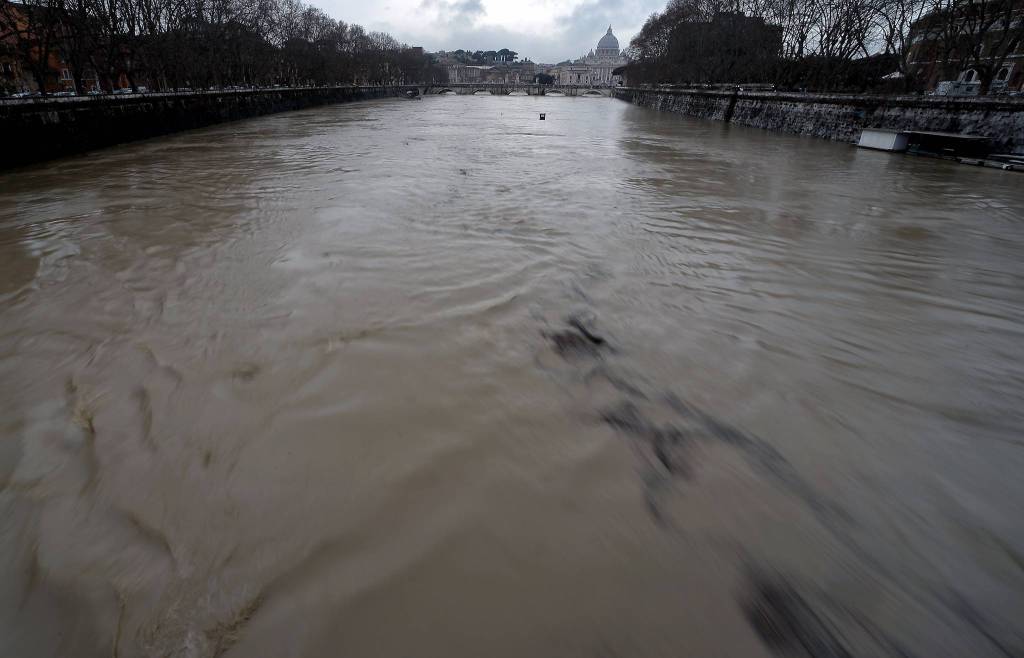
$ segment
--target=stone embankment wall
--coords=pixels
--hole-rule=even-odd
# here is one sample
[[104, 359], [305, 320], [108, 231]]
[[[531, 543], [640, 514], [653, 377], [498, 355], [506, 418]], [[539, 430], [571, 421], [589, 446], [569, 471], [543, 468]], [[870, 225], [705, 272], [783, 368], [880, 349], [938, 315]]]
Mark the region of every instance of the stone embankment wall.
[[658, 90], [638, 88], [618, 88], [615, 97], [643, 106], [684, 115], [840, 141], [857, 142], [862, 128], [883, 128], [897, 130], [939, 131], [989, 136], [993, 139], [993, 152], [1024, 154], [1024, 100], [987, 98], [901, 97], [695, 90]]
[[245, 118], [321, 105], [395, 96], [405, 92], [406, 87], [335, 87], [331, 88], [301, 88], [87, 97], [42, 99], [0, 102], [0, 131], [4, 143], [0, 150], [0, 169], [36, 162], [107, 146]]

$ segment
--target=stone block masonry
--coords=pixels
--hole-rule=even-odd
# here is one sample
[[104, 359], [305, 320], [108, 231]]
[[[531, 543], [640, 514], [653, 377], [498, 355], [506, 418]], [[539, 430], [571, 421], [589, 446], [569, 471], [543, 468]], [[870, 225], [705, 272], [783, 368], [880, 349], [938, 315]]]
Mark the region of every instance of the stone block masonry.
[[250, 117], [329, 104], [397, 96], [414, 87], [349, 87], [299, 88], [135, 95], [0, 101], [0, 169], [14, 167], [112, 145]]
[[948, 132], [981, 135], [992, 138], [992, 152], [1024, 154], [1024, 99], [846, 95], [700, 90], [670, 90], [635, 88], [615, 89], [615, 97], [643, 106], [683, 115], [846, 142], [856, 142], [863, 128]]

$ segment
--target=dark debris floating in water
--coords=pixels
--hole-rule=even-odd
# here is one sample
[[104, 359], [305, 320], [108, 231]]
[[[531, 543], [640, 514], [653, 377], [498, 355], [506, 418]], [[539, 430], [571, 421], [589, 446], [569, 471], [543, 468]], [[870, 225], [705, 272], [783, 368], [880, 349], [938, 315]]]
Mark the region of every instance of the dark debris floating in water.
[[[838, 502], [831, 500], [798, 473], [792, 463], [766, 440], [738, 428], [702, 410], [670, 391], [651, 395], [603, 360], [605, 353], [612, 353], [607, 339], [596, 332], [592, 314], [573, 314], [564, 321], [565, 328], [557, 332], [542, 331], [554, 351], [566, 362], [587, 369], [584, 379], [592, 384], [596, 378], [608, 383], [622, 398], [597, 413], [603, 423], [628, 439], [641, 457], [641, 477], [646, 505], [653, 521], [667, 531], [673, 528], [663, 509], [673, 481], [688, 482], [694, 479], [699, 466], [699, 444], [720, 444], [740, 453], [754, 469], [769, 476], [778, 486], [805, 505], [829, 532], [894, 585], [912, 592], [915, 586], [887, 570], [851, 534], [855, 518]], [[748, 623], [773, 654], [785, 658], [926, 658], [905, 646], [858, 608], [763, 565], [755, 556], [749, 556], [744, 589], [735, 599]], [[945, 612], [965, 623], [1001, 654], [1013, 658], [1024, 654], [1007, 646], [1005, 629], [998, 636], [985, 625], [986, 621], [953, 590], [939, 597]]]
[[743, 605], [746, 617], [758, 635], [771, 650], [779, 655], [806, 658], [852, 658], [833, 626], [819, 615], [791, 583], [777, 576], [755, 572], [749, 576], [750, 590]]
[[556, 332], [542, 332], [543, 335], [549, 339], [555, 352], [564, 358], [573, 358], [582, 356], [593, 357], [600, 356], [602, 351], [609, 348], [606, 339], [587, 326], [586, 322], [581, 316], [573, 315], [566, 320], [567, 328]]

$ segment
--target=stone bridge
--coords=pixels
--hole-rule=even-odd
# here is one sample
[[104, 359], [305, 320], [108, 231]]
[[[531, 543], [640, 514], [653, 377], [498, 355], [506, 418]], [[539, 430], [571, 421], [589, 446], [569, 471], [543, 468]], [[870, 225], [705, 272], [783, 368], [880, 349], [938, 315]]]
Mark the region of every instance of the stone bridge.
[[571, 85], [544, 85], [533, 83], [453, 83], [444, 85], [416, 86], [419, 95], [438, 95], [442, 94], [457, 95], [498, 95], [505, 96], [510, 95], [553, 96], [608, 97], [612, 96], [612, 88], [606, 88]]

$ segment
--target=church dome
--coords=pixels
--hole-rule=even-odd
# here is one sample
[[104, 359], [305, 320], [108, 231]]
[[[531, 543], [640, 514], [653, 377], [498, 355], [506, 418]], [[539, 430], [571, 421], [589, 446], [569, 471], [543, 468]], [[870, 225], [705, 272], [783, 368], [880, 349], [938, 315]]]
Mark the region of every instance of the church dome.
[[599, 40], [597, 47], [598, 51], [614, 51], [617, 55], [619, 51], [619, 43], [617, 39], [613, 34], [611, 26], [609, 26], [607, 33]]

